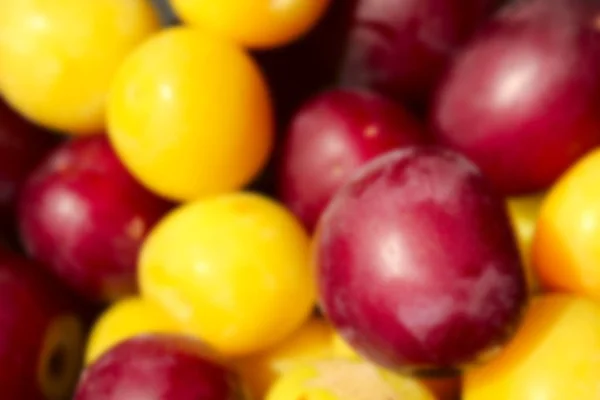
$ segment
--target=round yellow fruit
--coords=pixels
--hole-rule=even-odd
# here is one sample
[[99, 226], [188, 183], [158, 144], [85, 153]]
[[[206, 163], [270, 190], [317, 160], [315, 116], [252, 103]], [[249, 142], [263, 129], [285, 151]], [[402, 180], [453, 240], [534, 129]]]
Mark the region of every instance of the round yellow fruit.
[[141, 334], [162, 333], [177, 333], [176, 324], [158, 307], [139, 297], [131, 297], [116, 302], [101, 315], [95, 323], [90, 334], [85, 355], [85, 363], [90, 364], [111, 348], [123, 341]]
[[179, 16], [186, 22], [213, 30], [243, 45], [258, 48], [269, 48], [283, 45], [295, 40], [305, 34], [318, 22], [325, 12], [331, 0], [254, 0], [250, 1], [228, 0], [171, 0], [171, 3]]
[[597, 181], [600, 176], [600, 149], [590, 153], [575, 164], [556, 182], [543, 202], [532, 246], [533, 266], [542, 288], [551, 291], [561, 291], [585, 295], [600, 299], [600, 231], [600, 186]]
[[101, 132], [105, 127], [105, 105], [107, 93], [114, 74], [125, 57], [145, 39], [160, 28], [159, 20], [150, 3], [144, 0], [0, 0], [0, 89], [6, 100], [19, 112], [31, 120], [50, 129], [81, 135]]
[[266, 396], [266, 400], [290, 400], [294, 399], [313, 400], [365, 400], [369, 399], [402, 400], [435, 400], [435, 396], [423, 383], [411, 377], [398, 375], [392, 378], [383, 376], [381, 372], [373, 365], [363, 361], [336, 359], [319, 361], [299, 366], [288, 371], [274, 384]]
[[108, 102], [108, 133], [115, 150], [129, 170], [148, 188], [158, 194], [175, 200], [188, 201], [205, 196], [239, 189], [248, 183], [259, 173], [271, 153], [273, 137], [273, 118], [269, 92], [260, 70], [248, 54], [230, 42], [200, 30], [187, 27], [174, 27], [155, 35], [129, 56], [117, 73], [112, 85]]
[[299, 221], [282, 205], [261, 195], [243, 192], [237, 192], [210, 197], [181, 206], [170, 213], [153, 228], [142, 247], [139, 266], [139, 283], [143, 295], [159, 304], [171, 315], [175, 317], [185, 332], [197, 336], [225, 356], [242, 356], [264, 350], [280, 342], [300, 327], [310, 316], [316, 297], [313, 276], [307, 262], [309, 238]]
[[250, 389], [255, 399], [263, 399], [269, 387], [286, 371], [302, 363], [315, 360], [332, 358], [334, 354], [333, 339], [334, 331], [330, 324], [321, 318], [313, 317], [298, 330], [282, 342], [267, 350], [241, 359], [235, 362], [236, 369]]
[[577, 399], [596, 400], [600, 399], [600, 382], [597, 374], [600, 369], [600, 305], [588, 299], [565, 294], [552, 294], [537, 298], [533, 301], [517, 334], [502, 352], [489, 363], [466, 373], [463, 396], [464, 400], [554, 400]]

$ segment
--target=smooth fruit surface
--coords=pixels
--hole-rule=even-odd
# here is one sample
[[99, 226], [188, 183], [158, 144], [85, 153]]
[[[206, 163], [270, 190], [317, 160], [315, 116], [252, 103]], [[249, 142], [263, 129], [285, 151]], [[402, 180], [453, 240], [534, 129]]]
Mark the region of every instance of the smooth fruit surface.
[[202, 344], [196, 340], [174, 335], [157, 334], [132, 338], [116, 346], [86, 369], [81, 377], [73, 400], [138, 399], [185, 400], [222, 400], [241, 399], [241, 385], [233, 373], [205, 356]]
[[116, 302], [103, 312], [96, 320], [89, 336], [85, 356], [85, 363], [89, 365], [112, 348], [122, 342], [139, 335], [161, 333], [177, 333], [176, 324], [158, 307], [140, 297], [129, 297]]
[[533, 242], [533, 259], [534, 269], [542, 287], [549, 290], [574, 292], [591, 296], [600, 300], [600, 271], [597, 266], [600, 261], [600, 188], [596, 183], [600, 174], [600, 151], [596, 150], [580, 160], [554, 185], [543, 202]]
[[532, 265], [532, 248], [533, 240], [542, 203], [544, 199], [544, 194], [536, 194], [528, 196], [513, 197], [508, 199], [508, 210], [518, 244], [529, 287], [532, 292], [539, 291], [539, 283]]
[[422, 104], [427, 102], [442, 76], [453, 59], [502, 0], [355, 0], [346, 2], [351, 9], [351, 18], [347, 35], [347, 40], [343, 43], [344, 53], [341, 66], [341, 81], [347, 85], [366, 87], [388, 95], [398, 100]]
[[466, 373], [463, 394], [465, 400], [527, 400], [600, 399], [597, 372], [600, 367], [600, 307], [597, 303], [581, 297], [557, 294], [549, 294], [533, 300], [524, 320], [515, 337], [500, 354], [487, 364]]
[[518, 320], [526, 300], [526, 282], [503, 198], [496, 193], [478, 169], [463, 157], [447, 149], [428, 147], [414, 147], [391, 152], [368, 163], [338, 192], [322, 216], [314, 246], [314, 254], [320, 300], [324, 311], [342, 337], [366, 358], [392, 369], [442, 369], [458, 367], [478, 360], [488, 350], [507, 339]]
[[235, 362], [236, 368], [256, 399], [263, 399], [267, 391], [282, 374], [298, 365], [312, 361], [332, 358], [334, 354], [333, 338], [334, 332], [330, 324], [321, 318], [315, 317], [306, 322], [302, 327], [280, 343], [265, 351], [250, 356]]
[[434, 400], [435, 396], [420, 382], [416, 379], [404, 376], [386, 377], [373, 365], [363, 361], [337, 360], [323, 360], [296, 367], [286, 372], [273, 386], [266, 397], [266, 400], [284, 400], [295, 399], [318, 400], [360, 400], [373, 399], [406, 400]]
[[186, 27], [168, 28], [150, 39], [132, 53], [117, 72], [108, 100], [108, 131], [110, 139], [121, 159], [134, 175], [149, 188], [159, 194], [175, 200], [192, 200], [202, 196], [228, 191], [242, 187], [257, 175], [269, 156], [272, 144], [273, 126], [270, 96], [260, 71], [248, 54], [228, 41], [198, 29]]
[[362, 165], [371, 159], [388, 151], [409, 145], [423, 143], [425, 139], [424, 129], [420, 125], [402, 106], [372, 92], [346, 89], [336, 89], [324, 92], [307, 101], [296, 113], [288, 129], [278, 167], [279, 182], [278, 187], [279, 196], [284, 202], [303, 222], [311, 232], [314, 228], [323, 210], [339, 187]]
[[2, 392], [2, 398], [11, 400], [28, 399], [39, 399], [60, 400], [68, 397], [76, 382], [82, 358], [85, 326], [79, 317], [79, 306], [64, 287], [42, 272], [39, 266], [17, 255], [0, 250], [0, 335], [0, 385]]
[[490, 22], [458, 57], [440, 88], [431, 112], [433, 129], [439, 142], [457, 149], [476, 163], [499, 189], [509, 195], [527, 194], [546, 189], [573, 163], [589, 150], [600, 144], [600, 116], [597, 112], [600, 102], [600, 75], [595, 73], [600, 67], [600, 32], [595, 19], [600, 11], [600, 3], [583, 0], [529, 0], [511, 3]]
[[49, 128], [74, 134], [85, 134], [101, 132], [104, 128], [105, 102], [110, 83], [116, 70], [129, 52], [159, 28], [158, 18], [149, 2], [142, 0], [98, 0], [90, 1], [68, 0], [1, 0], [0, 5], [0, 60], [0, 89], [8, 102], [30, 119]]
[[327, 9], [331, 0], [287, 0], [283, 1], [263, 0], [246, 1], [230, 0], [213, 1], [209, 0], [170, 0], [179, 17], [187, 23], [212, 30], [243, 45], [256, 48], [268, 48], [281, 46], [293, 41], [304, 35], [316, 24]]
[[106, 302], [134, 293], [136, 289], [136, 268], [139, 249], [148, 231], [172, 205], [147, 191], [128, 172], [117, 157], [104, 136], [94, 136], [73, 139], [56, 148], [29, 176], [20, 196], [18, 215], [21, 237], [27, 252], [84, 297], [96, 302]]
[[177, 320], [184, 332], [200, 337], [217, 351], [229, 356], [241, 356], [267, 349], [294, 332], [308, 319], [315, 301], [314, 283], [308, 263], [309, 238], [298, 220], [279, 203], [257, 194], [238, 192], [208, 198], [184, 205], [172, 212], [155, 227], [144, 244], [140, 258], [139, 271], [140, 288], [144, 296], [160, 305]]

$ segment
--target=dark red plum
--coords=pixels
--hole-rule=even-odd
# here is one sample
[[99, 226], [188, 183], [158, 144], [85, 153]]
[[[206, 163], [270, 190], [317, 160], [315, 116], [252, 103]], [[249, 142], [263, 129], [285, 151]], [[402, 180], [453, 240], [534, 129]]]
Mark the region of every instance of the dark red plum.
[[322, 216], [315, 239], [315, 258], [321, 306], [341, 335], [361, 354], [382, 366], [398, 370], [451, 370], [480, 360], [512, 335], [526, 301], [526, 282], [503, 199], [497, 195], [477, 167], [465, 158], [447, 149], [431, 147], [413, 147], [383, 155], [363, 166], [336, 195]]
[[358, 0], [332, 0], [325, 15], [308, 34], [286, 46], [267, 50], [253, 51], [252, 54], [258, 63], [268, 83], [276, 112], [276, 144], [270, 160], [259, 176], [247, 189], [260, 192], [272, 197], [276, 197], [277, 189], [277, 175], [278, 161], [281, 156], [285, 133], [292, 117], [301, 106], [312, 97], [335, 85], [344, 42], [354, 3]]
[[127, 399], [184, 400], [242, 400], [244, 397], [237, 377], [226, 368], [203, 356], [198, 343], [194, 339], [176, 336], [162, 335], [143, 335], [125, 341], [111, 349], [85, 370], [80, 380], [74, 400], [123, 400]]
[[12, 224], [17, 194], [29, 174], [35, 167], [59, 142], [59, 137], [27, 121], [0, 100], [0, 221], [4, 224]]
[[322, 211], [338, 188], [350, 177], [355, 170], [373, 158], [386, 152], [404, 146], [425, 142], [425, 133], [419, 123], [399, 105], [386, 98], [371, 92], [345, 89], [337, 89], [324, 92], [308, 101], [296, 114], [290, 125], [279, 164], [279, 196], [288, 207], [300, 218], [307, 228], [312, 231]]
[[421, 106], [428, 101], [433, 90], [453, 58], [503, 0], [358, 0], [355, 7], [342, 61], [340, 78], [343, 84], [368, 87], [400, 100], [404, 100]]
[[64, 282], [81, 295], [94, 302], [109, 301], [136, 292], [136, 265], [139, 248], [148, 231], [169, 208], [170, 204], [147, 191], [130, 175], [118, 159], [103, 135], [72, 140], [56, 149], [33, 173], [24, 187], [19, 204], [19, 224], [22, 240], [28, 253], [47, 267]]
[[39, 266], [2, 248], [0, 252], [0, 388], [2, 399], [10, 400], [37, 399], [54, 399], [69, 398], [76, 383], [82, 361], [86, 325], [81, 317], [79, 304], [60, 283], [46, 274]]
[[600, 2], [583, 0], [528, 0], [514, 3], [496, 16], [460, 56], [441, 86], [432, 111], [432, 124], [439, 141], [465, 154], [485, 172], [499, 190], [512, 196], [546, 189], [575, 161], [592, 148], [600, 144], [600, 33], [598, 25]]

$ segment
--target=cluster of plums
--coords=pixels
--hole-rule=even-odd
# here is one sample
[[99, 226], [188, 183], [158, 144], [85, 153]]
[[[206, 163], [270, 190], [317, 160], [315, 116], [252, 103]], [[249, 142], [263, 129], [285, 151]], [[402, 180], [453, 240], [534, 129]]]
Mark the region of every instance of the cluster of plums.
[[0, 0], [0, 398], [7, 400], [365, 400], [600, 400], [600, 0], [168, 0]]

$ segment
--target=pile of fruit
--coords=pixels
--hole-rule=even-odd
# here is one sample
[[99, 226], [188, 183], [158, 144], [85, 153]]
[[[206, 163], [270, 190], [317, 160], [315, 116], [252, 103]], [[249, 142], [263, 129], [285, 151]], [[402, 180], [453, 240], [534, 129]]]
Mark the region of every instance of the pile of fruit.
[[0, 0], [0, 398], [4, 400], [571, 400], [600, 400], [600, 0], [173, 0], [159, 4], [144, 0]]

